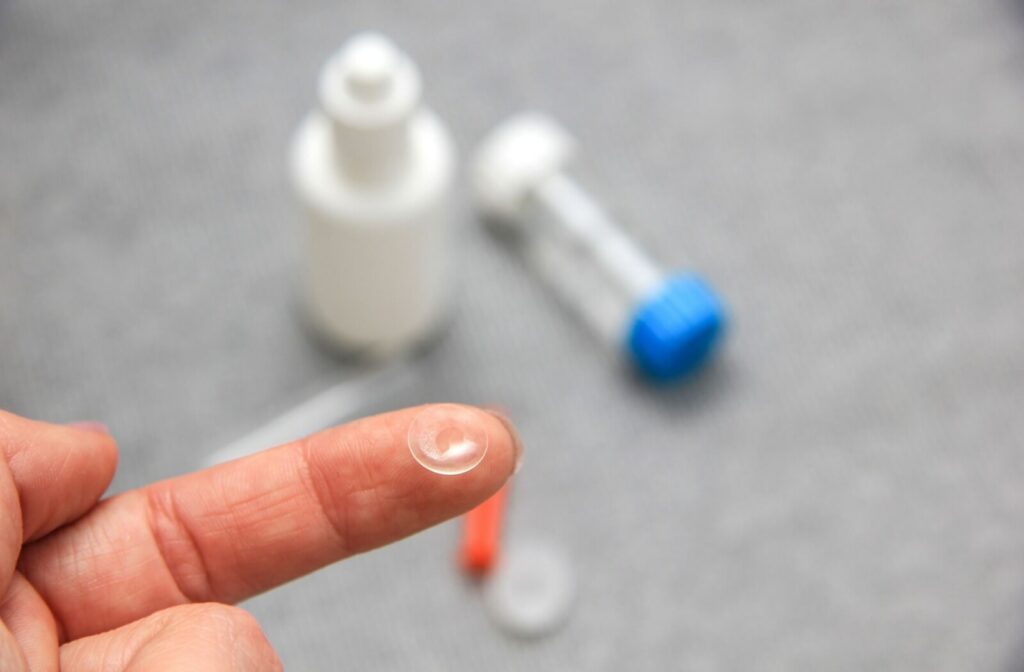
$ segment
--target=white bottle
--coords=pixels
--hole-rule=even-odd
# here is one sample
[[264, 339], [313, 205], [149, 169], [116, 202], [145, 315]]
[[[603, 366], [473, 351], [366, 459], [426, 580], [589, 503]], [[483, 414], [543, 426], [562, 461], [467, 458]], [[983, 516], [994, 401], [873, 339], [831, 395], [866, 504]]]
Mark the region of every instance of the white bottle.
[[377, 356], [388, 356], [408, 349], [432, 335], [446, 318], [449, 292], [451, 196], [455, 167], [454, 149], [449, 134], [438, 118], [420, 104], [421, 82], [417, 66], [382, 35], [365, 33], [353, 37], [324, 65], [319, 78], [320, 108], [307, 116], [296, 133], [291, 148], [291, 177], [306, 219], [304, 296], [308, 315], [316, 330], [330, 343], [342, 349]]

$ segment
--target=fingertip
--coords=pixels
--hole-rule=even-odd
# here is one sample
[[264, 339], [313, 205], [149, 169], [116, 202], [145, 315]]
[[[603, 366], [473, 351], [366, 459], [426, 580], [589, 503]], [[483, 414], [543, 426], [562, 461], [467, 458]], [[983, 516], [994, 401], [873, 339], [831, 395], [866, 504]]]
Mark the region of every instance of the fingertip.
[[[490, 410], [471, 405], [442, 403], [408, 408], [358, 420], [313, 436], [297, 445], [311, 468], [312, 480], [336, 520], [342, 520], [349, 552], [358, 552], [389, 542], [464, 513], [481, 503], [500, 489], [514, 473], [521, 444], [510, 421]], [[442, 455], [440, 462], [431, 462], [431, 449], [416, 444], [441, 438], [448, 430], [456, 434], [463, 430], [468, 439], [485, 441], [486, 449], [478, 460], [470, 456], [468, 468], [454, 464]]]
[[[402, 427], [407, 427], [409, 450], [413, 457], [407, 478], [411, 488], [418, 490], [425, 511], [432, 512], [427, 518], [431, 524], [460, 515], [472, 510], [491, 498], [503, 488], [520, 466], [523, 449], [521, 438], [507, 412], [501, 408], [448, 403], [438, 403], [407, 409], [397, 414]], [[429, 441], [432, 434], [438, 440], [448, 432], [459, 440], [483, 443], [487, 448], [481, 457], [465, 468], [445, 469], [451, 463], [424, 464], [423, 455], [418, 455], [417, 441], [422, 439], [422, 432], [416, 429], [419, 425], [433, 428], [427, 435]], [[440, 446], [442, 454], [446, 447]]]
[[[18, 492], [20, 503], [24, 540], [33, 540], [79, 517], [91, 508], [109, 486], [117, 466], [117, 447], [109, 432], [99, 430], [100, 423], [89, 422], [84, 426], [54, 424], [25, 418], [0, 411], [0, 457], [6, 460]], [[61, 497], [54, 497], [53, 492], [61, 492]]]
[[109, 428], [103, 422], [88, 420], [77, 421], [66, 423], [66, 426], [91, 432], [102, 435], [111, 436]]
[[117, 467], [119, 456], [117, 442], [108, 426], [100, 421], [84, 420], [64, 424], [62, 428], [69, 428], [75, 431], [74, 442], [79, 445], [87, 452], [94, 467], [106, 476], [106, 482], [103, 487], [104, 492], [112, 479]]
[[507, 434], [513, 449], [513, 466], [510, 475], [517, 474], [522, 465], [524, 447], [521, 436], [507, 412], [503, 408], [495, 406], [486, 406], [482, 409], [498, 420]]

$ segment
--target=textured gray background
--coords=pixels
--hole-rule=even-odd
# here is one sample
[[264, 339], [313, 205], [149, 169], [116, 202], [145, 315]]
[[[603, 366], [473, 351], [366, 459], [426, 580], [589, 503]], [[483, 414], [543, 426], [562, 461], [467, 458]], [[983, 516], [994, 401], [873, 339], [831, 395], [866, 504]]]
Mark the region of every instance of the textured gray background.
[[378, 3], [23, 3], [0, 0], [0, 406], [38, 418], [105, 420], [122, 443], [118, 490], [192, 469], [212, 450], [351, 371], [313, 348], [294, 319], [295, 214], [284, 177], [288, 136], [313, 101], [315, 71], [346, 35], [365, 26], [383, 29], [415, 56], [426, 75], [428, 100], [449, 121], [463, 152], [506, 113], [532, 105], [553, 112], [580, 136], [594, 188], [666, 262], [703, 271], [730, 301], [736, 326], [721, 362], [692, 385], [668, 393], [648, 391], [618, 368], [464, 212], [458, 243], [463, 277], [457, 318], [446, 338], [421, 361], [422, 381], [382, 406], [450, 399], [502, 403], [519, 419], [529, 449], [511, 513], [509, 537], [558, 537], [574, 557], [581, 585], [580, 607], [563, 632], [533, 644], [508, 639], [485, 619], [478, 598], [452, 570], [457, 526], [444, 526], [278, 589], [249, 603], [291, 669], [1012, 670], [1024, 666], [1024, 8], [1010, 1], [906, 2], [490, 2], [402, 7]]

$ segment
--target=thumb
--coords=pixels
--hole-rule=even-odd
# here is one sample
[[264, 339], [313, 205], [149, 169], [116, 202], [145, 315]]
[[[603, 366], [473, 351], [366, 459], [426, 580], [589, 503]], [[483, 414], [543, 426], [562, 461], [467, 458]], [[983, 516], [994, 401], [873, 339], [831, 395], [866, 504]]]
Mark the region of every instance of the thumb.
[[219, 672], [225, 670], [244, 672], [277, 672], [284, 668], [254, 617], [240, 608], [213, 603], [173, 606], [114, 630], [73, 641], [60, 648], [60, 669], [66, 672], [105, 670], [112, 672], [155, 672], [177, 670], [189, 670], [193, 672]]

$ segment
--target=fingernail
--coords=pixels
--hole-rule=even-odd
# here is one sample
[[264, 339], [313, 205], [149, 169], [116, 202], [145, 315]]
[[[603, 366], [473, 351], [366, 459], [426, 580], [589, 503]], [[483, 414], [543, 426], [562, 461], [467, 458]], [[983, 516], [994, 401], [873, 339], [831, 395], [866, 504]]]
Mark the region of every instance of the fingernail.
[[500, 421], [512, 439], [515, 455], [515, 462], [512, 474], [518, 473], [522, 465], [523, 453], [523, 443], [518, 431], [505, 411], [499, 407], [489, 406], [483, 409]]
[[108, 427], [104, 423], [96, 421], [78, 421], [74, 422], [66, 423], [66, 426], [109, 436], [110, 432]]

